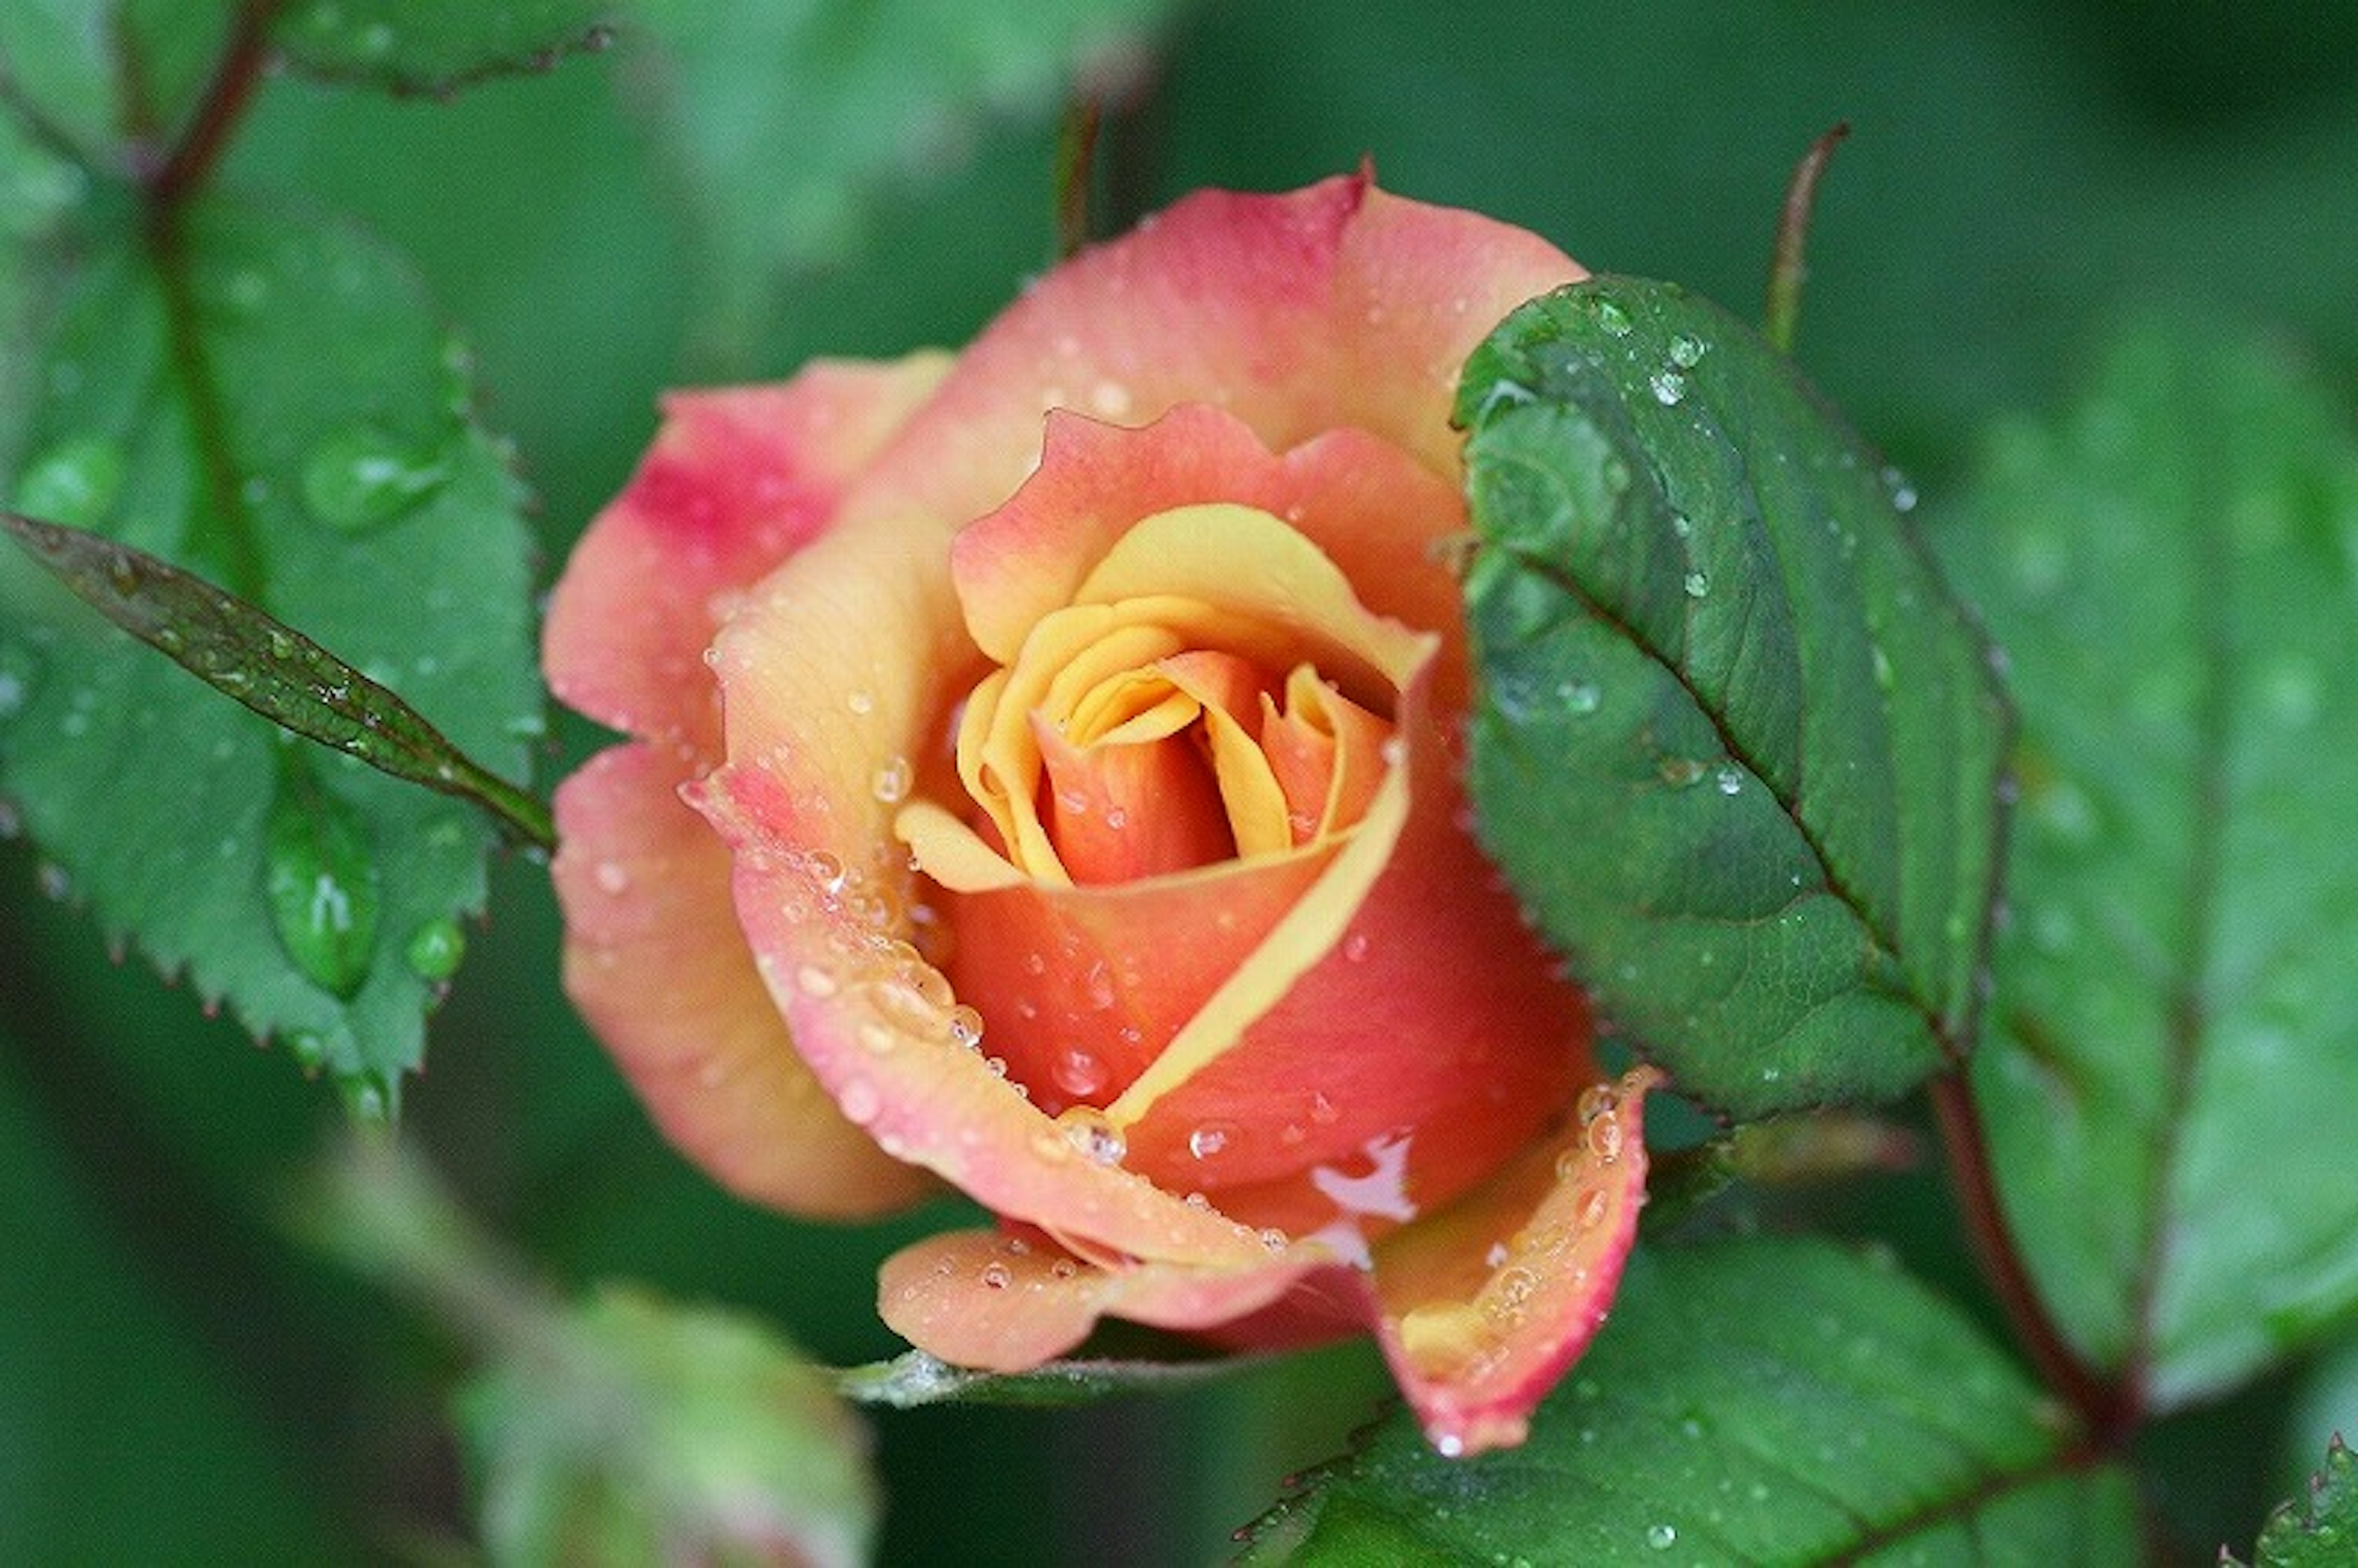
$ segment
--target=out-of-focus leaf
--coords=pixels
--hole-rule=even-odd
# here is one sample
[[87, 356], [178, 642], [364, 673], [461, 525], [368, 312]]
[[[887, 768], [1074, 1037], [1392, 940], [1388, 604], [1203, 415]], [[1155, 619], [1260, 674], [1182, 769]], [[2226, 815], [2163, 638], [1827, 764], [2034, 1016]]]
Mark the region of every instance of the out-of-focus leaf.
[[330, 1561], [334, 1552], [315, 1497], [274, 1439], [265, 1412], [242, 1401], [217, 1351], [161, 1303], [146, 1261], [126, 1253], [103, 1210], [86, 1199], [79, 1176], [7, 1058], [39, 1047], [16, 1038], [0, 1018], [0, 1560], [11, 1563], [285, 1563]]
[[1597, 278], [1531, 303], [1510, 317], [1467, 364], [1459, 391], [1472, 519], [1482, 542], [1465, 590], [1479, 681], [1468, 778], [1486, 842], [1537, 921], [1610, 1016], [1691, 1095], [1739, 1118], [1844, 1099], [1890, 1098], [1970, 1049], [1996, 866], [2006, 716], [1981, 639], [1906, 529], [1893, 489], [1873, 457], [1780, 355], [1718, 308], [1667, 284]]
[[[127, 225], [81, 267], [36, 351], [46, 377], [24, 438], [0, 471], [16, 510], [99, 532], [216, 579], [339, 650], [373, 678], [401, 690], [455, 745], [513, 777], [542, 721], [531, 655], [520, 493], [496, 445], [473, 423], [464, 350], [443, 335], [402, 265], [352, 232], [224, 205], [200, 205], [172, 244], [151, 249]], [[448, 975], [436, 949], [423, 971], [411, 957], [422, 936], [481, 904], [488, 827], [460, 802], [377, 776], [351, 757], [320, 760], [316, 801], [348, 826], [333, 837], [375, 864], [377, 922], [373, 949], [322, 967], [275, 918], [284, 846], [327, 838], [265, 829], [289, 805], [277, 731], [112, 629], [13, 550], [0, 563], [0, 790], [114, 939], [132, 938], [168, 973], [185, 969], [206, 998], [223, 997], [256, 1033], [281, 1035], [303, 1065], [332, 1070], [364, 1110], [390, 1112], [400, 1072], [418, 1061], [424, 1015]]]
[[[2285, 1502], [2269, 1517], [2255, 1547], [2254, 1568], [2344, 1568], [2358, 1552], [2358, 1458], [2338, 1436], [2328, 1446], [2322, 1469], [2310, 1478], [2307, 1498]], [[2222, 1563], [2243, 1566], [2222, 1551]]]
[[1820, 1242], [1754, 1240], [1639, 1254], [1632, 1260], [1609, 1326], [1566, 1383], [1541, 1407], [1524, 1446], [1457, 1462], [1435, 1456], [1404, 1414], [1389, 1417], [1353, 1454], [1324, 1468], [1250, 1528], [1246, 1562], [1352, 1564], [1382, 1563], [1810, 1563], [1881, 1561], [2132, 1563], [2139, 1560], [2133, 1490], [2119, 1469], [2075, 1462], [2052, 1406], [1954, 1310], [1890, 1267]]
[[[793, 273], [840, 257], [860, 237], [869, 201], [881, 185], [965, 162], [984, 118], [1002, 114], [1053, 115], [1077, 76], [1119, 75], [1173, 0], [1037, 0], [1022, 5], [974, 5], [966, 0], [644, 0], [641, 17], [660, 46], [640, 63], [660, 106], [662, 129], [705, 237], [701, 351], [715, 370], [740, 370], [781, 285]], [[1050, 170], [1042, 170], [1037, 212], [1043, 260], [1053, 240], [1054, 198]]]
[[2358, 1186], [2349, 1180], [2348, 1152], [2358, 1108], [2358, 839], [2349, 826], [2358, 772], [2358, 450], [2328, 391], [2268, 345], [2206, 325], [2155, 319], [2123, 333], [2067, 414], [2001, 427], [1966, 503], [1938, 536], [2009, 657], [2022, 711], [2019, 814], [1987, 1047], [1973, 1075], [2006, 1216], [2039, 1287], [2069, 1338], [2095, 1368], [2127, 1379], [2136, 1406], [2169, 1408], [2236, 1384], [2358, 1308]]
[[616, 0], [300, 0], [281, 9], [273, 19], [270, 40], [292, 63], [322, 76], [362, 80], [404, 92], [444, 92], [488, 74], [547, 68], [567, 49], [605, 48], [619, 5]]
[[101, 167], [118, 168], [151, 159], [186, 127], [235, 33], [242, 0], [14, 0], [0, 8], [0, 115], [11, 112], [40, 126]]

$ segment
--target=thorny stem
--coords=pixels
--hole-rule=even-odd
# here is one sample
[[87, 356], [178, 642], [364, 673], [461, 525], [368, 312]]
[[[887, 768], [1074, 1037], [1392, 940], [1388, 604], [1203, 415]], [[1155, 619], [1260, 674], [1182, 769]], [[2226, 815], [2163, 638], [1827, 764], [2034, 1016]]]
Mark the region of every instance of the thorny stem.
[[2042, 1380], [2075, 1411], [2086, 1430], [2088, 1445], [2095, 1451], [2108, 1451], [2127, 1435], [2140, 1413], [2131, 1389], [2101, 1377], [2069, 1344], [2033, 1281], [2001, 1207], [1985, 1135], [1963, 1071], [1952, 1069], [1931, 1081], [1930, 1091], [1954, 1187], [1985, 1274]]
[[1795, 165], [1780, 215], [1773, 250], [1765, 311], [1764, 334], [1779, 352], [1790, 355], [1796, 336], [1801, 301], [1807, 273], [1805, 250], [1819, 180], [1836, 146], [1850, 134], [1847, 123], [1837, 123], [1816, 139]]

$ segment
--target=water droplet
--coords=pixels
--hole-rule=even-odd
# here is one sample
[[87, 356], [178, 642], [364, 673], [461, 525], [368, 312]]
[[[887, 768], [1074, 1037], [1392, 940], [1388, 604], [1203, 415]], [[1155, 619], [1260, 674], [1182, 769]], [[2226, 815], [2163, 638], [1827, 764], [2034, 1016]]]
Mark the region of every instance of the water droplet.
[[905, 798], [910, 790], [913, 775], [911, 765], [905, 757], [895, 755], [877, 769], [871, 782], [871, 792], [875, 799], [883, 804], [897, 804]]
[[1912, 512], [1919, 501], [1919, 494], [1915, 487], [1897, 467], [1887, 466], [1881, 470], [1880, 478], [1894, 510], [1903, 514]]
[[1649, 1548], [1658, 1551], [1667, 1551], [1676, 1544], [1678, 1534], [1675, 1527], [1666, 1522], [1658, 1522], [1648, 1526], [1645, 1534], [1645, 1541]]
[[1342, 955], [1347, 962], [1356, 963], [1364, 962], [1371, 947], [1371, 939], [1364, 932], [1352, 932], [1346, 936], [1341, 946]]
[[1059, 1088], [1076, 1099], [1084, 1099], [1094, 1096], [1103, 1089], [1109, 1077], [1105, 1064], [1090, 1051], [1079, 1046], [1067, 1046], [1059, 1053], [1052, 1068], [1052, 1075]]
[[447, 980], [454, 974], [464, 956], [465, 935], [455, 921], [441, 919], [426, 923], [414, 932], [404, 954], [412, 971], [430, 983]]
[[1668, 356], [1671, 364], [1682, 370], [1691, 369], [1699, 363], [1708, 351], [1708, 343], [1690, 334], [1681, 333], [1674, 336], [1669, 347]]
[[994, 1261], [988, 1264], [980, 1271], [979, 1279], [985, 1288], [995, 1291], [1006, 1290], [1012, 1281], [1012, 1272], [1004, 1262]]
[[35, 518], [86, 529], [98, 527], [109, 515], [121, 492], [128, 470], [124, 451], [115, 442], [89, 436], [57, 443], [27, 465], [17, 483], [13, 509]]
[[797, 968], [795, 978], [797, 989], [806, 995], [823, 1000], [838, 994], [838, 983], [835, 975], [826, 968], [815, 963], [805, 963]]
[[1127, 1136], [1097, 1108], [1078, 1104], [1067, 1108], [1056, 1119], [1069, 1143], [1096, 1163], [1109, 1165], [1119, 1164], [1127, 1154]]
[[1888, 655], [1879, 643], [1870, 643], [1870, 660], [1873, 677], [1878, 687], [1887, 693], [1893, 689], [1895, 682], [1894, 670]]
[[873, 1084], [862, 1077], [853, 1077], [845, 1083], [838, 1096], [838, 1104], [846, 1119], [856, 1125], [865, 1125], [873, 1120], [882, 1108], [881, 1096]]
[[1657, 402], [1666, 406], [1675, 406], [1682, 401], [1687, 393], [1687, 384], [1684, 376], [1674, 371], [1665, 370], [1656, 373], [1649, 379], [1649, 387]]
[[944, 1030], [952, 1044], [966, 1049], [979, 1049], [983, 1037], [985, 1026], [981, 1013], [970, 1005], [959, 1004], [950, 1010]]
[[37, 687], [38, 674], [37, 663], [29, 652], [12, 646], [0, 646], [0, 721], [15, 718], [28, 706]]
[[1610, 1164], [1617, 1162], [1624, 1143], [1624, 1130], [1617, 1115], [1607, 1113], [1598, 1117], [1588, 1124], [1585, 1135], [1589, 1150], [1601, 1163]]
[[336, 1084], [352, 1120], [365, 1126], [379, 1127], [388, 1125], [392, 1119], [395, 1097], [389, 1081], [381, 1074], [364, 1071], [341, 1076]]
[[1625, 308], [1614, 300], [1600, 298], [1595, 301], [1594, 313], [1598, 325], [1607, 334], [1616, 338], [1626, 337], [1631, 330], [1631, 322]]
[[1575, 1209], [1575, 1220], [1583, 1228], [1594, 1228], [1605, 1220], [1610, 1209], [1610, 1202], [1603, 1190], [1592, 1190], [1585, 1194]]
[[1596, 683], [1585, 681], [1569, 681], [1559, 684], [1555, 693], [1567, 712], [1578, 718], [1596, 713], [1602, 703], [1601, 688]]
[[1190, 1154], [1198, 1161], [1210, 1161], [1224, 1152], [1240, 1131], [1234, 1124], [1226, 1122], [1208, 1122], [1195, 1128], [1189, 1135], [1187, 1144]]
[[282, 946], [302, 974], [331, 994], [348, 1000], [359, 992], [372, 965], [380, 904], [379, 871], [362, 820], [351, 806], [310, 778], [304, 764], [289, 763], [266, 818], [264, 860], [265, 891]]
[[1716, 770], [1714, 776], [1715, 784], [1721, 795], [1732, 796], [1741, 793], [1744, 781], [1744, 774], [1742, 770], [1733, 765], [1724, 765]]
[[1310, 1114], [1313, 1121], [1321, 1126], [1332, 1126], [1339, 1119], [1340, 1111], [1324, 1092], [1314, 1092], [1311, 1102]]
[[324, 524], [343, 532], [360, 532], [384, 524], [407, 512], [444, 482], [449, 472], [447, 462], [420, 458], [388, 434], [372, 426], [352, 426], [326, 438], [307, 458], [301, 478], [302, 492], [308, 510]]
[[330, 1048], [326, 1038], [312, 1031], [299, 1031], [287, 1036], [285, 1044], [290, 1057], [300, 1070], [308, 1076], [315, 1074], [326, 1065]]
[[1693, 785], [1703, 775], [1706, 768], [1702, 762], [1693, 759], [1665, 757], [1659, 762], [1657, 771], [1663, 783], [1674, 788], [1683, 788]]
[[631, 884], [630, 873], [623, 865], [611, 860], [597, 862], [592, 873], [593, 879], [600, 890], [611, 896], [618, 896], [627, 892]]
[[865, 716], [874, 711], [875, 699], [873, 694], [864, 689], [855, 689], [847, 693], [845, 700], [848, 710], [857, 716]]
[[1705, 598], [1709, 593], [1711, 585], [1708, 574], [1698, 570], [1686, 573], [1682, 584], [1684, 591], [1688, 597], [1698, 600]]

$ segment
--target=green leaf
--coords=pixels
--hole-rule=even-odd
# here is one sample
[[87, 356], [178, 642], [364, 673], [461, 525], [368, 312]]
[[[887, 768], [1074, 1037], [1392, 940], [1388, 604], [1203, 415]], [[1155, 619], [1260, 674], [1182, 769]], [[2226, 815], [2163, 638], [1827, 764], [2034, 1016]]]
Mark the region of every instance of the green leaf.
[[2040, 1292], [2081, 1356], [2126, 1379], [2136, 1406], [2170, 1408], [2240, 1382], [2358, 1309], [2358, 1196], [2346, 1160], [2358, 1097], [2358, 850], [2349, 821], [2358, 774], [2358, 451], [2328, 389], [2268, 345], [2206, 325], [2155, 319], [2122, 334], [2065, 415], [1997, 430], [1966, 503], [1940, 537], [2007, 653], [2021, 706], [2020, 804], [1987, 1047], [1973, 1076], [2006, 1214]]
[[[282, 622], [317, 634], [380, 683], [396, 686], [450, 742], [513, 777], [540, 726], [519, 491], [498, 448], [472, 421], [464, 349], [445, 338], [403, 265], [356, 233], [220, 203], [192, 209], [179, 235], [150, 248], [131, 222], [101, 236], [36, 347], [44, 382], [17, 454], [0, 468], [18, 509], [88, 528], [225, 584]], [[109, 932], [232, 1006], [255, 1033], [283, 1036], [300, 1063], [336, 1073], [361, 1108], [389, 1114], [401, 1072], [419, 1061], [423, 1017], [448, 979], [453, 919], [482, 905], [488, 827], [465, 804], [376, 775], [354, 758], [319, 756], [291, 787], [280, 732], [107, 626], [16, 551], [0, 557], [0, 790]], [[308, 946], [291, 915], [325, 871], [344, 893], [373, 881], [374, 930]], [[339, 481], [366, 489], [369, 442], [406, 455], [391, 504], [319, 505]]]
[[368, 81], [397, 92], [444, 93], [485, 76], [549, 68], [565, 50], [604, 49], [611, 38], [611, 23], [621, 8], [615, 0], [301, 0], [282, 9], [273, 20], [270, 40], [294, 65], [319, 76]]
[[[0, 528], [115, 624], [164, 653], [220, 692], [297, 735], [328, 745], [395, 777], [471, 801], [492, 814], [516, 840], [547, 851], [555, 847], [548, 809], [466, 757], [396, 695], [250, 604], [146, 552], [81, 531], [0, 511]], [[305, 470], [305, 494], [315, 516], [350, 528], [387, 521], [444, 481], [444, 469], [410, 470], [400, 482], [387, 480], [382, 456], [358, 453], [349, 434], [324, 441]], [[77, 441], [53, 451], [21, 481], [22, 499], [52, 515], [103, 515], [123, 482], [121, 454], [104, 442]], [[311, 792], [306, 812], [316, 818], [336, 809]], [[330, 837], [352, 841], [359, 834], [320, 829]], [[291, 786], [283, 776], [278, 795], [284, 802]]]
[[10, 109], [61, 148], [71, 147], [85, 160], [118, 169], [155, 159], [156, 151], [182, 131], [211, 82], [235, 29], [241, 0], [13, 0], [0, 8], [0, 112]]
[[[2337, 1436], [2328, 1445], [2323, 1468], [2310, 1478], [2307, 1498], [2288, 1501], [2274, 1510], [2262, 1530], [2255, 1548], [2255, 1568], [2342, 1568], [2351, 1561], [2354, 1544], [2358, 1544], [2358, 1456]], [[2222, 1563], [2237, 1563], [2222, 1551]]]
[[1811, 1563], [1859, 1561], [2131, 1563], [2138, 1561], [2134, 1495], [2122, 1471], [2077, 1461], [2053, 1407], [1955, 1311], [1886, 1263], [1816, 1241], [1757, 1239], [1635, 1254], [1606, 1331], [1563, 1386], [1541, 1406], [1525, 1445], [1462, 1462], [1438, 1458], [1402, 1413], [1387, 1418], [1352, 1455], [1325, 1467], [1250, 1529], [1248, 1563]]
[[[1039, 0], [1016, 7], [955, 0], [646, 0], [641, 17], [660, 46], [645, 72], [665, 109], [659, 122], [703, 236], [701, 351], [717, 369], [748, 369], [757, 332], [789, 276], [840, 256], [861, 236], [871, 200], [890, 184], [961, 162], [987, 119], [1053, 114], [1075, 79], [1132, 56], [1174, 0]], [[1042, 259], [1052, 245], [1055, 194], [1047, 170], [1041, 174], [1038, 216]]]
[[1981, 640], [1898, 515], [1909, 500], [1787, 362], [1717, 308], [1659, 282], [1596, 278], [1530, 303], [1509, 318], [1467, 363], [1459, 392], [1472, 518], [1482, 543], [1465, 586], [1479, 689], [1471, 731], [1470, 789], [1493, 857], [1609, 1018], [1671, 1072], [1681, 1091], [1739, 1119], [1836, 1100], [1891, 1098], [1971, 1048], [1996, 861], [2006, 716]]

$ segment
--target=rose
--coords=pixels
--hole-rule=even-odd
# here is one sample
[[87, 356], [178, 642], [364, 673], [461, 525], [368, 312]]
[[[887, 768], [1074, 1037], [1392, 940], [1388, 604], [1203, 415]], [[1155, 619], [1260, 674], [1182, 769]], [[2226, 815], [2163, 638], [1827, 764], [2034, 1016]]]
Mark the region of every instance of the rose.
[[887, 1263], [881, 1311], [909, 1339], [953, 1362], [1014, 1370], [1066, 1351], [1104, 1314], [1266, 1345], [1371, 1326], [1433, 1440], [1447, 1453], [1506, 1444], [1603, 1318], [1642, 1200], [1641, 1075], [1599, 1084], [1581, 998], [1531, 940], [1466, 827], [1457, 739], [1470, 684], [1446, 548], [1465, 526], [1450, 394], [1467, 351], [1510, 307], [1581, 272], [1529, 232], [1382, 194], [1362, 175], [1273, 199], [1206, 192], [1055, 269], [957, 358], [812, 366], [787, 384], [676, 395], [636, 477], [586, 534], [551, 601], [546, 666], [560, 697], [636, 738], [591, 760], [558, 793], [568, 986], [671, 1139], [737, 1192], [796, 1213], [850, 1217], [902, 1206], [947, 1181], [999, 1216], [999, 1229], [934, 1237]]

